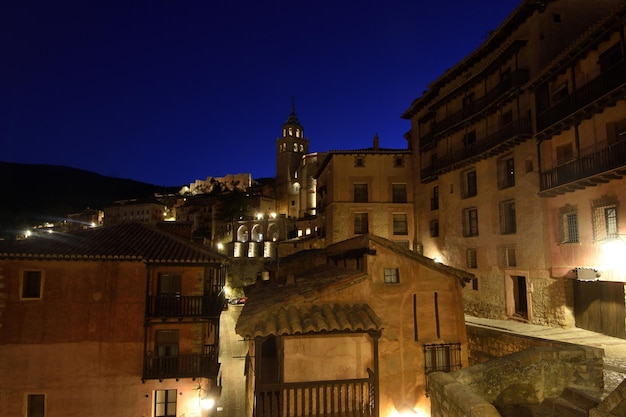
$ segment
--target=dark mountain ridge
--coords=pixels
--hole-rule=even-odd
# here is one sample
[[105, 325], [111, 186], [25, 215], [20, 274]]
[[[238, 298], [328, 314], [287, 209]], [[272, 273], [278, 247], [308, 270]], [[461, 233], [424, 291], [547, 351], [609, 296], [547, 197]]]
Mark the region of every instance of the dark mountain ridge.
[[77, 213], [87, 209], [101, 209], [115, 200], [152, 197], [155, 193], [164, 194], [176, 192], [181, 188], [177, 186], [169, 187], [158, 186], [128, 179], [115, 178], [80, 169], [53, 165], [0, 162], [0, 188], [3, 192], [2, 204], [0, 206], [0, 234], [11, 233], [15, 230], [60, 218], [64, 218], [71, 213]]

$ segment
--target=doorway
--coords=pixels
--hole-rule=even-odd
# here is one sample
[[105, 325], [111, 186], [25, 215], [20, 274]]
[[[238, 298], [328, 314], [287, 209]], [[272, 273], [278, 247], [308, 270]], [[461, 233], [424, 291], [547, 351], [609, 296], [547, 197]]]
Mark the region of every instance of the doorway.
[[532, 298], [531, 300], [532, 287], [529, 282], [527, 274], [522, 271], [507, 271], [505, 278], [505, 292], [506, 314], [508, 318], [524, 321], [532, 321]]

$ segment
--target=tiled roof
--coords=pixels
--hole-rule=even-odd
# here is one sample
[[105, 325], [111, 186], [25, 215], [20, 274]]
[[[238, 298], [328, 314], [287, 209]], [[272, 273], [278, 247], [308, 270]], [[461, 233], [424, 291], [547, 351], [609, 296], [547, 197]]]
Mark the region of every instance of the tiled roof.
[[241, 315], [237, 325], [237, 333], [246, 338], [262, 337], [272, 335], [276, 336], [326, 332], [350, 332], [374, 330], [379, 330], [381, 326], [381, 321], [367, 304], [354, 304], [336, 303], [332, 305], [324, 303], [320, 305], [281, 306], [277, 309], [257, 317], [242, 320]]
[[289, 277], [287, 285], [274, 282], [260, 282], [245, 289], [248, 300], [241, 313], [236, 328], [237, 333], [245, 338], [327, 332], [356, 332], [380, 329], [382, 322], [367, 304], [353, 303], [342, 301], [331, 302], [325, 301], [316, 302], [317, 295], [323, 292], [327, 294], [360, 283], [368, 278], [363, 272], [324, 265], [307, 271], [294, 277]]
[[44, 233], [40, 236], [14, 242], [0, 242], [0, 259], [82, 260], [103, 260], [142, 261], [148, 263], [171, 263], [202, 264], [226, 261], [226, 257], [207, 248], [172, 235], [144, 223], [122, 223], [115, 225], [78, 231], [71, 233]]

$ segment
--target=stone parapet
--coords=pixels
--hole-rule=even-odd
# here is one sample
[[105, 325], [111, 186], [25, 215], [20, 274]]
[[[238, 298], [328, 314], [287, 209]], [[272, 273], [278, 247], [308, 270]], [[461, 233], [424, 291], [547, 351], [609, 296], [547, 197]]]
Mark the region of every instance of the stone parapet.
[[559, 397], [567, 386], [579, 386], [593, 388], [601, 388], [603, 383], [603, 349], [575, 346], [562, 344], [564, 346], [542, 347], [532, 347], [525, 350], [447, 374], [433, 374], [429, 376], [429, 387], [431, 398], [431, 416], [461, 417], [484, 416], [498, 416], [497, 407], [541, 404], [545, 399]]

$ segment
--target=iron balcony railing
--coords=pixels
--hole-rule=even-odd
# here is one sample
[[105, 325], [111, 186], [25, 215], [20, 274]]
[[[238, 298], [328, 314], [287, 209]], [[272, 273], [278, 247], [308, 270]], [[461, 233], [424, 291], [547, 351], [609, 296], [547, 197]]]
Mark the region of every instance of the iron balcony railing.
[[346, 417], [378, 417], [377, 395], [374, 380], [374, 373], [368, 369], [369, 378], [340, 380], [291, 383], [264, 384], [256, 389], [256, 396], [255, 417], [311, 417], [324, 416], [333, 417], [337, 416]]
[[201, 378], [199, 377], [214, 378], [218, 376], [219, 366], [217, 349], [212, 349], [208, 352], [203, 354], [188, 354], [164, 356], [146, 356], [143, 375], [143, 379], [190, 378]]
[[432, 165], [426, 167], [421, 170], [421, 176], [423, 180], [458, 167], [466, 160], [471, 160], [484, 154], [492, 155], [503, 151], [519, 141], [519, 138], [524, 138], [532, 136], [532, 128], [530, 119], [523, 118], [509, 123], [501, 128], [501, 129], [486, 137], [449, 154], [441, 156], [434, 160]]
[[541, 112], [537, 116], [537, 133], [558, 122], [578, 110], [588, 105], [608, 93], [626, 83], [626, 63], [622, 61], [609, 69], [603, 72], [595, 78], [577, 89], [563, 99]]
[[544, 191], [613, 170], [626, 167], [626, 140], [622, 140], [611, 145], [590, 153], [582, 155], [578, 158], [562, 164], [540, 173], [540, 190]]
[[192, 317], [219, 317], [226, 301], [223, 294], [211, 296], [181, 296], [177, 295], [157, 296], [148, 296], [147, 302], [146, 315], [149, 318], [169, 318]]

